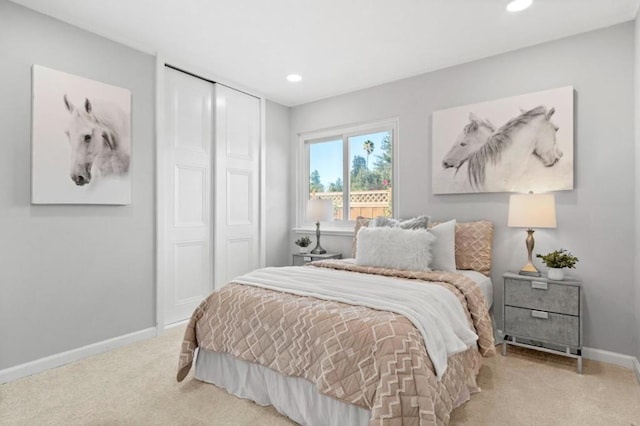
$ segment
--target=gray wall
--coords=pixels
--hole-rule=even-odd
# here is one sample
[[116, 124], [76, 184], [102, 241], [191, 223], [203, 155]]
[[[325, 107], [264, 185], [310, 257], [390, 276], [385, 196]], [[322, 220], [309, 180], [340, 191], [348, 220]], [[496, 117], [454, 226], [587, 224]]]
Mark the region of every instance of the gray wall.
[[[570, 85], [575, 88], [575, 190], [556, 193], [558, 229], [536, 231], [536, 253], [566, 247], [581, 259], [576, 273], [585, 281], [585, 346], [633, 355], [638, 350], [632, 336], [637, 335], [634, 299], [634, 142], [634, 104], [633, 89], [634, 27], [632, 22], [536, 46], [293, 108], [291, 116], [291, 142], [297, 144], [297, 133], [396, 116], [400, 119], [399, 140], [399, 216], [406, 217], [426, 213], [437, 219], [456, 218], [461, 221], [485, 218], [494, 221], [495, 231], [493, 273], [495, 307], [501, 305], [502, 272], [519, 269], [526, 262], [525, 231], [506, 227], [508, 194], [432, 195], [431, 190], [431, 116], [435, 110]], [[323, 248], [349, 252], [351, 237], [323, 236]], [[503, 320], [498, 308], [495, 313], [499, 329]]]
[[290, 144], [289, 140], [290, 114], [289, 108], [267, 100], [265, 113], [266, 129], [265, 183], [266, 191], [265, 197], [266, 225], [265, 235], [266, 243], [266, 266], [281, 266], [290, 265], [289, 248], [290, 244], [288, 236], [289, 230], [289, 208], [292, 198], [288, 190], [290, 182]]
[[[154, 249], [154, 58], [6, 1], [0, 0], [0, 128], [3, 134], [0, 149], [0, 316], [0, 369], [154, 326], [155, 322]], [[128, 206], [30, 205], [31, 163], [30, 159], [31, 97], [31, 67], [34, 63], [129, 89], [132, 93], [132, 204]]]

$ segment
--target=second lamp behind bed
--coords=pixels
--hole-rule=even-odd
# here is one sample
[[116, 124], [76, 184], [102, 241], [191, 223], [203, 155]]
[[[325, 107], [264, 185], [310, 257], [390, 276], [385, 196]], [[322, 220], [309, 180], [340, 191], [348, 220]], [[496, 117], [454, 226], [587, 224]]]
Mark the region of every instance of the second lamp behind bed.
[[320, 222], [322, 221], [326, 222], [333, 221], [333, 201], [330, 199], [316, 199], [309, 199], [307, 203], [306, 216], [307, 220], [315, 222], [316, 226], [316, 247], [310, 252], [313, 254], [323, 254], [327, 251], [323, 249], [320, 244]]

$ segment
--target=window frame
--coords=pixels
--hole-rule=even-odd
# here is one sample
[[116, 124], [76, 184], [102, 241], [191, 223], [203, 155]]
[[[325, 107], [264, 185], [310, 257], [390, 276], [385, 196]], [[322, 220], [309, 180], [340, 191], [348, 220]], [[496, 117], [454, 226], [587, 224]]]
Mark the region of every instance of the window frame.
[[349, 138], [372, 133], [387, 131], [391, 133], [392, 173], [392, 211], [393, 217], [399, 217], [398, 206], [399, 181], [398, 177], [399, 151], [399, 118], [380, 120], [354, 125], [343, 126], [315, 131], [298, 133], [298, 164], [296, 176], [296, 229], [308, 229], [315, 228], [315, 224], [306, 220], [306, 203], [310, 195], [309, 187], [310, 165], [310, 144], [341, 140], [343, 145], [343, 199], [343, 216], [347, 220], [333, 221], [329, 227], [323, 225], [323, 230], [334, 230], [340, 233], [349, 228], [353, 228], [355, 221], [349, 219], [349, 209], [350, 175]]

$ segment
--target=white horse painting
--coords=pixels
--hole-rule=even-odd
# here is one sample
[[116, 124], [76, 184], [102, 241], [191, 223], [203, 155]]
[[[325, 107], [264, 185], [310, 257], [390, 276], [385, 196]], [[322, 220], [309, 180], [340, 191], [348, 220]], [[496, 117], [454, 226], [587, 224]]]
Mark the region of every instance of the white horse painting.
[[554, 108], [548, 110], [542, 105], [531, 110], [523, 112], [496, 131], [490, 121], [479, 119], [476, 115], [471, 113], [467, 124], [443, 159], [442, 164], [443, 169], [455, 168], [455, 172], [451, 178], [455, 181], [456, 188], [476, 192], [488, 192], [511, 191], [525, 184], [532, 177], [531, 170], [536, 162], [540, 162], [546, 167], [553, 167], [564, 155], [557, 145], [556, 138], [558, 127], [549, 120], [555, 112]]
[[65, 94], [63, 98], [65, 106], [70, 115], [68, 126], [66, 132], [71, 147], [70, 170], [70, 177], [76, 185], [81, 186], [91, 183], [94, 178], [112, 175], [123, 175], [128, 173], [130, 160], [130, 128], [129, 117], [117, 106], [98, 101], [91, 101], [86, 97], [81, 107], [76, 107]]
[[126, 205], [131, 204], [131, 146], [131, 114], [132, 98], [130, 90], [98, 81], [33, 64], [32, 145], [32, 162], [31, 195], [33, 204], [71, 204]]
[[515, 187], [521, 186], [522, 179], [530, 178], [524, 173], [530, 161], [537, 161], [536, 157], [540, 159], [545, 167], [554, 166], [563, 155], [556, 142], [556, 133], [559, 129], [550, 120], [556, 109], [547, 110], [543, 105], [523, 113], [508, 122], [494, 133], [481, 148], [469, 155], [467, 162], [467, 175], [469, 182], [474, 189], [487, 192], [510, 191]]
[[[572, 87], [537, 93], [434, 112], [433, 169], [433, 193], [506, 192], [526, 192], [530, 190], [538, 192], [573, 188], [573, 145]], [[531, 105], [525, 110], [518, 108], [518, 104]], [[496, 119], [504, 124], [500, 127], [494, 126]], [[454, 145], [442, 145], [447, 140]], [[546, 101], [536, 106], [535, 101]], [[464, 113], [469, 118], [463, 121]], [[553, 98], [553, 103], [545, 102]], [[557, 126], [557, 118], [561, 126]]]

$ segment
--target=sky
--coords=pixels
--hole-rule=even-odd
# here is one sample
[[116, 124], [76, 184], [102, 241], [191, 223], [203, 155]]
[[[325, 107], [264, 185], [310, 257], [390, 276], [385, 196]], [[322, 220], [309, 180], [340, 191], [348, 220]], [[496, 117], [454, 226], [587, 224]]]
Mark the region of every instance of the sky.
[[[327, 190], [330, 183], [336, 182], [337, 178], [341, 178], [344, 184], [345, 179], [342, 175], [343, 160], [342, 143], [342, 139], [336, 139], [336, 140], [311, 144], [310, 149], [310, 173], [314, 170], [318, 170], [321, 182]], [[382, 141], [389, 131], [349, 137], [349, 168], [351, 168], [352, 159], [356, 155], [363, 156], [366, 160], [366, 153], [363, 148], [364, 141], [371, 140], [374, 144], [374, 149], [369, 158], [369, 169], [373, 168], [378, 156], [382, 153], [381, 147]]]

